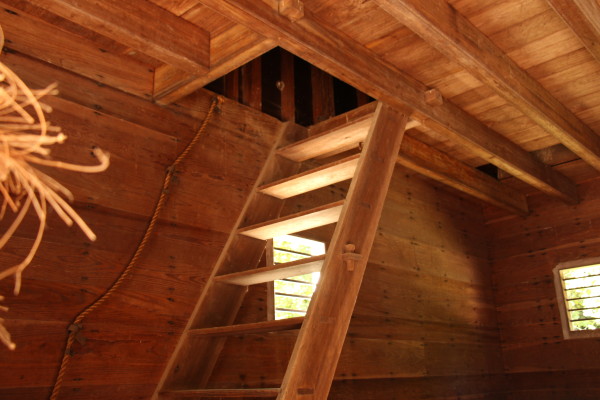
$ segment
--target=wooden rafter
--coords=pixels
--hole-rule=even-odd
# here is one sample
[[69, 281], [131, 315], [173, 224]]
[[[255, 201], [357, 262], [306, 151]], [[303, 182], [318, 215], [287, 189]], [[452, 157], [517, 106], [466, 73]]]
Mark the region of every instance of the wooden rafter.
[[[402, 142], [397, 163], [436, 181], [468, 194], [488, 203], [520, 215], [528, 215], [528, 208], [526, 199], [524, 195], [484, 173], [406, 134]], [[376, 103], [373, 102], [310, 127], [309, 132], [309, 137], [315, 140], [319, 137], [323, 138], [318, 145], [313, 147], [301, 146], [301, 142], [295, 145], [295, 150], [291, 154], [300, 160], [319, 151], [331, 154], [330, 146], [336, 145], [341, 149], [347, 149], [356, 147], [358, 143], [364, 140], [365, 133], [361, 134], [371, 122]], [[407, 130], [419, 125], [410, 120], [407, 124]], [[336, 135], [326, 135], [329, 131], [336, 132]]]
[[[114, 0], [93, 1], [89, 0], [39, 0], [35, 3], [56, 14], [92, 29], [105, 36], [113, 39], [164, 62], [190, 72], [203, 73], [208, 71], [210, 59], [209, 44], [210, 40], [209, 33], [197, 26], [148, 1], [132, 0], [128, 1]], [[161, 21], [153, 25], [148, 21]]]
[[340, 33], [315, 21], [310, 12], [305, 9], [303, 18], [293, 23], [265, 3], [248, 0], [201, 0], [205, 5], [269, 38], [277, 39], [280, 46], [335, 76], [346, 81], [368, 94], [392, 105], [400, 107], [407, 105], [417, 111], [417, 115], [427, 120], [427, 126], [451, 136], [479, 156], [505, 170], [547, 194], [559, 197], [568, 202], [577, 202], [576, 186], [564, 176], [538, 161], [520, 147], [447, 101], [438, 106], [431, 106], [426, 102], [424, 94], [428, 88], [378, 58], [374, 53]]
[[418, 0], [375, 0], [379, 5], [400, 22], [420, 36], [428, 43], [446, 56], [454, 60], [512, 104], [596, 169], [600, 170], [600, 137], [581, 121], [538, 82], [530, 76], [469, 21], [444, 0], [433, 0], [425, 2]]
[[493, 205], [523, 216], [528, 214], [528, 208], [526, 199], [524, 195], [484, 173], [463, 163], [432, 147], [410, 136], [404, 136], [398, 160], [399, 164], [441, 183], [445, 184]]
[[[130, 58], [124, 57], [108, 52], [103, 52], [93, 41], [78, 37], [45, 21], [27, 14], [25, 7], [27, 3], [10, 1], [0, 2], [0, 6], [4, 9], [1, 22], [7, 40], [5, 48], [17, 51], [109, 86], [116, 87], [125, 92], [144, 98], [151, 98], [153, 74], [147, 66]], [[50, 38], [53, 40], [40, 40], [40, 38]], [[31, 34], [36, 31], [36, 35]]]
[[548, 3], [557, 13], [580, 39], [589, 52], [600, 62], [600, 3], [594, 0], [547, 0]]

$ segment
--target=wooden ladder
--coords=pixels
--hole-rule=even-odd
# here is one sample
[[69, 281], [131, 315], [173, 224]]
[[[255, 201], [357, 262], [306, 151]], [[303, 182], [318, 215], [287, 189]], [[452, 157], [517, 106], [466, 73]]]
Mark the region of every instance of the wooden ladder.
[[[362, 280], [407, 121], [406, 114], [379, 102], [374, 113], [297, 142], [290, 142], [299, 126], [289, 123], [285, 124], [238, 222], [225, 247], [169, 363], [153, 399], [249, 398], [276, 398], [282, 400], [326, 400], [329, 391]], [[228, 336], [285, 330], [300, 329], [281, 387], [275, 388], [210, 389], [206, 386]], [[321, 276], [305, 317], [236, 325], [232, 325], [249, 286], [307, 273], [321, 270]], [[257, 268], [268, 240], [276, 236], [299, 232], [338, 221], [326, 254], [293, 262]], [[346, 199], [290, 215], [279, 217], [285, 199], [348, 179], [352, 179]], [[361, 153], [298, 174], [301, 162], [320, 156], [332, 154], [356, 146], [363, 142]]]

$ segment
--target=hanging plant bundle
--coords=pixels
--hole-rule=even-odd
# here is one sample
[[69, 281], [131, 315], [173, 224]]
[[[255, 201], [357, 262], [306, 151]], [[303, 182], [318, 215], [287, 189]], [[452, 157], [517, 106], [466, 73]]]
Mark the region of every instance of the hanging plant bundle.
[[[0, 266], [0, 280], [10, 277], [15, 278], [14, 293], [18, 294], [21, 287], [22, 273], [31, 262], [40, 244], [46, 224], [47, 211], [50, 206], [69, 227], [75, 222], [91, 241], [95, 240], [96, 236], [77, 213], [68, 203], [73, 200], [70, 191], [57, 181], [35, 167], [39, 165], [80, 172], [92, 173], [104, 171], [109, 165], [108, 155], [96, 148], [92, 152], [99, 161], [98, 165], [84, 166], [50, 159], [51, 146], [65, 142], [66, 137], [59, 127], [51, 126], [44, 113], [50, 113], [52, 108], [40, 101], [44, 96], [56, 94], [56, 84], [40, 90], [31, 90], [4, 64], [0, 63], [0, 194], [2, 201], [0, 208], [0, 221], [12, 213], [12, 221], [0, 237], [0, 249], [2, 249], [14, 234], [28, 212], [33, 212], [39, 221], [36, 237], [26, 256], [18, 264], [10, 266]], [[11, 349], [16, 348], [3, 324], [4, 320], [0, 318], [0, 340]], [[0, 311], [8, 311], [6, 307], [0, 306]], [[0, 295], [0, 301], [5, 299]]]

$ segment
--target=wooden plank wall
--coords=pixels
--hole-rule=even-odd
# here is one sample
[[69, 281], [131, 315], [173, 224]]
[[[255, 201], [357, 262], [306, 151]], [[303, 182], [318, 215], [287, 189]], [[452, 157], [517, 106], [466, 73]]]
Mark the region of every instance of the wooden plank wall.
[[[503, 399], [503, 383], [502, 366], [492, 293], [485, 228], [480, 205], [471, 200], [464, 199], [401, 167], [397, 167], [386, 203], [339, 366], [329, 399]], [[231, 338], [212, 378], [212, 385], [217, 387], [264, 386], [277, 385], [281, 380], [284, 366], [293, 345], [294, 333], [282, 332]], [[253, 303], [245, 305], [244, 310], [250, 317], [239, 316], [239, 320], [255, 320], [257, 314], [265, 313], [264, 294], [255, 296]]]
[[[493, 262], [493, 280], [507, 381], [508, 400], [529, 400], [534, 399], [557, 400], [588, 400], [600, 398], [600, 339], [563, 340], [559, 314], [553, 279], [552, 269], [560, 262], [600, 256], [600, 179], [594, 178], [578, 185], [581, 203], [573, 207], [537, 194], [529, 198], [534, 213], [526, 218], [503, 216], [490, 210], [488, 214], [488, 225], [491, 236], [491, 255]], [[586, 169], [581, 170], [581, 161], [575, 161], [565, 166], [565, 172], [582, 171], [575, 176], [583, 177]]]
[[[65, 181], [77, 200], [75, 207], [98, 235], [96, 243], [89, 243], [78, 230], [66, 228], [55, 215], [51, 216], [43, 244], [24, 277], [22, 293], [18, 297], [10, 296], [12, 281], [0, 281], [0, 293], [9, 295], [5, 303], [11, 312], [2, 315], [17, 344], [15, 353], [0, 346], [0, 399], [47, 399], [61, 360], [68, 326], [74, 317], [110, 286], [130, 259], [143, 233], [161, 189], [165, 169], [188, 142], [204, 117], [212, 94], [201, 92], [169, 110], [17, 53], [3, 55], [3, 60], [34, 88], [57, 81], [61, 96], [48, 101], [54, 109], [50, 119], [70, 136], [67, 143], [53, 154], [73, 161], [92, 164], [89, 148], [95, 144], [111, 153], [111, 167], [106, 173], [85, 176], [67, 172], [53, 175]], [[150, 397], [201, 290], [255, 180], [280, 122], [234, 102], [226, 101], [189, 158], [179, 169], [166, 207], [147, 253], [115, 295], [84, 321], [85, 344], [76, 344], [74, 355], [66, 373], [62, 396], [71, 399], [146, 399]], [[2, 253], [0, 263], [5, 266], [17, 260], [31, 245], [36, 229], [35, 220], [29, 219]]]

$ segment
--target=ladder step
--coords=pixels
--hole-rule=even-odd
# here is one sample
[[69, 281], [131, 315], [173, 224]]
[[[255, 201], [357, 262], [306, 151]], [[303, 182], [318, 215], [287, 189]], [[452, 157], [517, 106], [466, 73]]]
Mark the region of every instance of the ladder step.
[[244, 286], [249, 286], [269, 282], [280, 279], [297, 276], [320, 271], [326, 255], [310, 257], [290, 262], [228, 274], [215, 277], [215, 281]]
[[366, 139], [372, 120], [374, 114], [371, 113], [357, 120], [347, 122], [330, 130], [325, 131], [297, 142], [293, 143], [278, 150], [277, 154], [293, 161], [300, 162], [304, 161], [324, 155], [333, 155], [353, 148]]
[[280, 388], [250, 388], [248, 389], [196, 389], [176, 390], [172, 390], [161, 392], [160, 398], [166, 400], [193, 399], [208, 398], [212, 397], [219, 398], [276, 398], [280, 391]]
[[189, 335], [196, 336], [222, 336], [248, 334], [263, 333], [299, 329], [304, 321], [305, 317], [297, 317], [285, 319], [235, 325], [217, 327], [194, 329], [189, 329]]
[[352, 178], [357, 167], [360, 154], [357, 154], [314, 169], [271, 183], [261, 186], [258, 190], [265, 194], [281, 199], [285, 199], [330, 185], [339, 182]]
[[338, 220], [343, 206], [344, 200], [336, 202], [269, 221], [253, 225], [239, 229], [237, 233], [263, 240], [271, 239], [277, 236], [294, 233], [334, 223]]
[[[283, 147], [277, 151], [277, 154], [293, 161], [300, 162], [313, 158], [324, 156], [331, 156], [352, 149], [365, 140], [369, 131], [376, 108], [376, 102], [372, 102], [356, 109], [332, 118], [312, 126], [309, 129], [310, 137]], [[407, 124], [405, 129], [407, 130], [420, 125], [418, 121], [414, 120], [410, 120]]]

